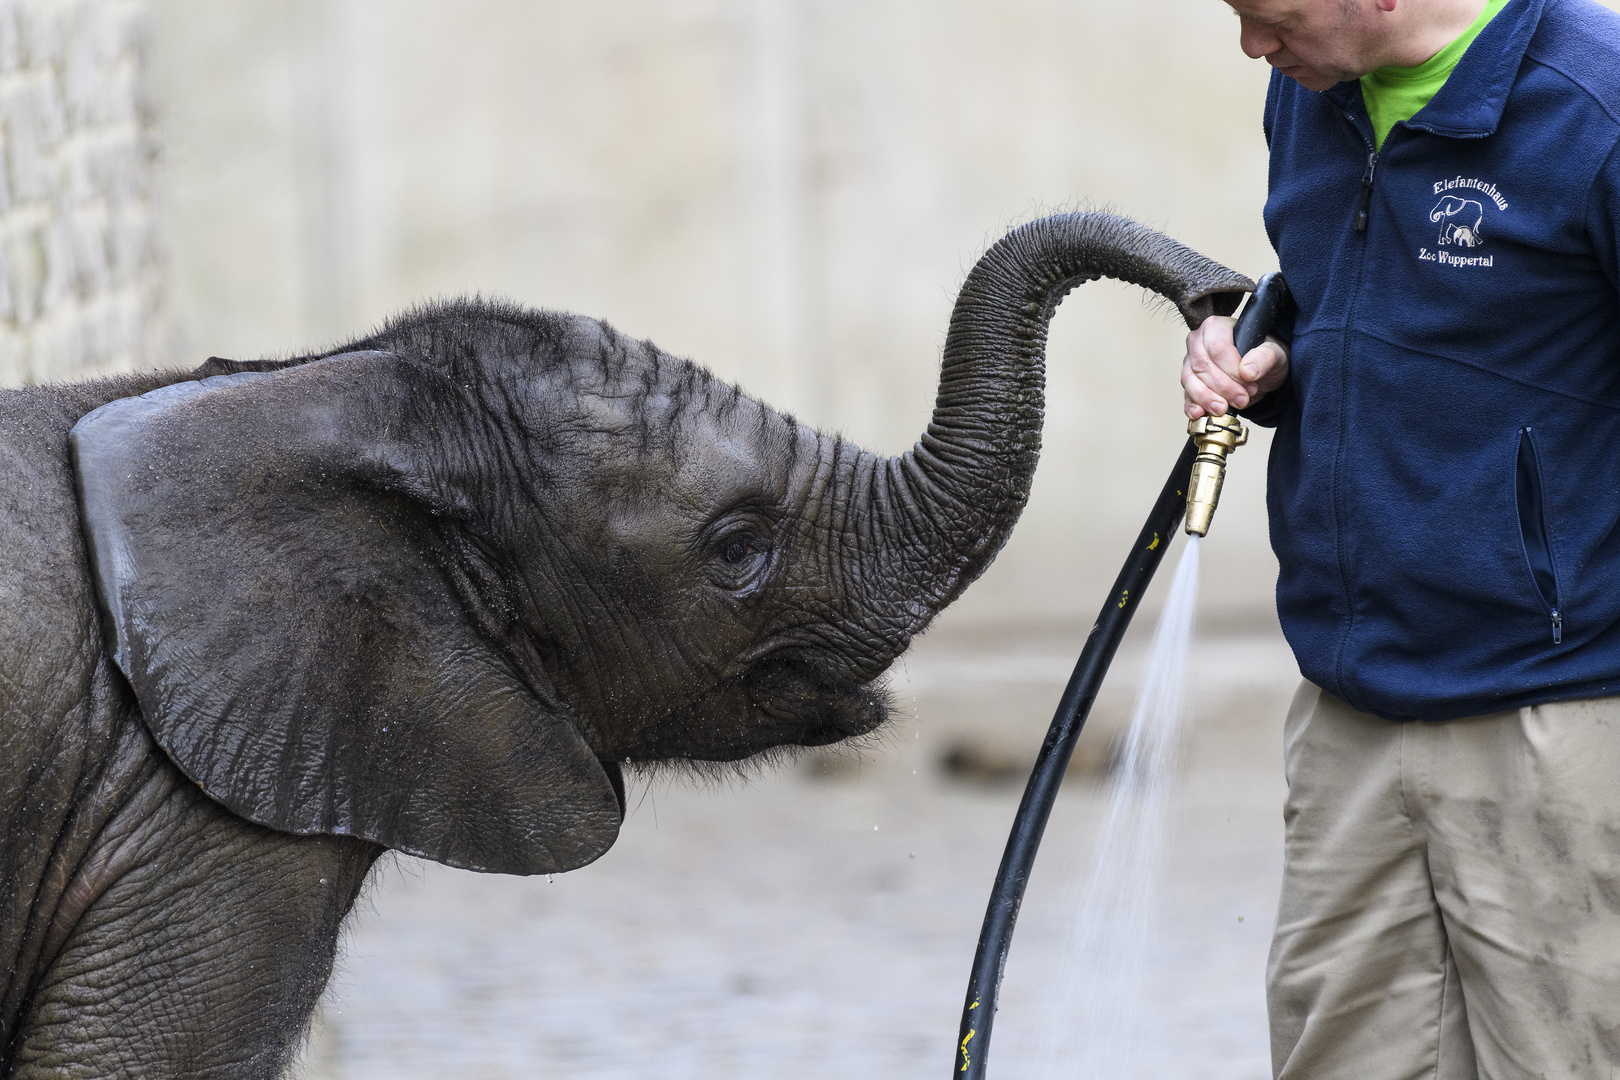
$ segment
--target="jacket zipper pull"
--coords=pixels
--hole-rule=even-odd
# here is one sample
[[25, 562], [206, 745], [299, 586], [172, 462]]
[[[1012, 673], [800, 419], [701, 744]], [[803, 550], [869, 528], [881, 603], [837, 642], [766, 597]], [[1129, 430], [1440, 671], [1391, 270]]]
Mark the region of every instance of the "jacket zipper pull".
[[1369, 212], [1374, 178], [1378, 157], [1378, 152], [1370, 152], [1361, 182], [1361, 188], [1359, 208], [1354, 223], [1354, 232], [1365, 232], [1368, 226]]
[[1561, 612], [1555, 609], [1551, 612], [1552, 634], [1552, 639], [1554, 644], [1561, 644], [1561, 638], [1563, 618]]

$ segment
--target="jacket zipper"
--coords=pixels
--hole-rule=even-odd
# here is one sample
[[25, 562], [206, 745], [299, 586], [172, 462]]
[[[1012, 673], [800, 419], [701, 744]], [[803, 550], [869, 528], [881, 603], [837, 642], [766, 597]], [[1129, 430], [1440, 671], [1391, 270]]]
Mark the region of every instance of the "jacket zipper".
[[1354, 222], [1354, 231], [1360, 233], [1367, 230], [1374, 179], [1379, 156], [1377, 150], [1370, 150], [1362, 177], [1358, 210]]
[[1334, 518], [1336, 555], [1339, 566], [1339, 581], [1345, 604], [1344, 626], [1335, 651], [1334, 668], [1336, 686], [1333, 691], [1353, 705], [1357, 704], [1347, 683], [1345, 659], [1355, 620], [1355, 607], [1349, 565], [1344, 549], [1344, 536], [1347, 528], [1343, 512], [1344, 500], [1342, 491], [1345, 449], [1349, 440], [1348, 411], [1343, 405], [1350, 398], [1350, 345], [1355, 314], [1365, 273], [1368, 248], [1366, 237], [1378, 152], [1369, 133], [1359, 124], [1353, 112], [1347, 111], [1343, 114], [1351, 127], [1362, 140], [1368, 154], [1361, 180], [1360, 193], [1353, 231], [1363, 236], [1353, 287], [1345, 305], [1346, 325], [1339, 365], [1339, 430], [1333, 466], [1332, 502]]
[[1553, 563], [1547, 534], [1539, 460], [1531, 426], [1520, 428], [1516, 465], [1516, 489], [1518, 518], [1527, 561], [1535, 587], [1550, 615], [1553, 644], [1560, 644], [1563, 624], [1556, 570]]

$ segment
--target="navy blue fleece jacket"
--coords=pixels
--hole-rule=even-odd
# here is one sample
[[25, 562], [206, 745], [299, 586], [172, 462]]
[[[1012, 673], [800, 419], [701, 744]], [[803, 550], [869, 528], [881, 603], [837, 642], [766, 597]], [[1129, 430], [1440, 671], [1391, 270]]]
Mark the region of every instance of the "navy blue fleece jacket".
[[1277, 423], [1269, 470], [1270, 535], [1282, 567], [1277, 596], [1282, 625], [1306, 677], [1358, 708], [1393, 719], [1448, 719], [1557, 699], [1620, 694], [1620, 104], [1620, 17], [1589, 0], [1512, 0], [1471, 45], [1445, 86], [1409, 121], [1395, 126], [1377, 155], [1358, 83], [1314, 93], [1274, 72], [1264, 114], [1271, 155], [1266, 226], [1296, 300], [1290, 381], [1253, 410], [1256, 420]]

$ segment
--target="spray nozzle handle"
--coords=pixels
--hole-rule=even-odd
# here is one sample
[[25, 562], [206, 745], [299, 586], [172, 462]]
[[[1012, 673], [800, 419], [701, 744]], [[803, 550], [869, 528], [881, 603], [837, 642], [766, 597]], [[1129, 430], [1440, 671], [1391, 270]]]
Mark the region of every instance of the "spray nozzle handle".
[[1240, 356], [1245, 355], [1264, 341], [1281, 313], [1293, 299], [1281, 272], [1272, 272], [1262, 276], [1238, 317], [1233, 333], [1234, 344]]

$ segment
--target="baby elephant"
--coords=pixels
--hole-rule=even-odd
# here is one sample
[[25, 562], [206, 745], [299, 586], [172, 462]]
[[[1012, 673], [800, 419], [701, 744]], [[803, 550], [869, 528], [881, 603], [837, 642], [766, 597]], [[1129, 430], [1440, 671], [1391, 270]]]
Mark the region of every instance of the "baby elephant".
[[562, 872], [595, 860], [614, 842], [625, 808], [622, 768], [655, 761], [735, 761], [783, 747], [822, 745], [871, 731], [885, 720], [884, 672], [911, 640], [988, 565], [1025, 503], [1041, 436], [1046, 322], [1069, 287], [1102, 274], [1134, 281], [1173, 300], [1190, 323], [1233, 306], [1248, 280], [1119, 217], [1080, 213], [1032, 222], [995, 245], [969, 275], [951, 321], [933, 421], [912, 451], [886, 459], [794, 422], [696, 367], [590, 319], [473, 301], [429, 305], [335, 351], [272, 363], [210, 360], [197, 370], [0, 392], [0, 958], [0, 1077], [81, 1076], [274, 1077], [287, 1067], [331, 968], [339, 927], [377, 855], [388, 847], [469, 870], [518, 874]]

